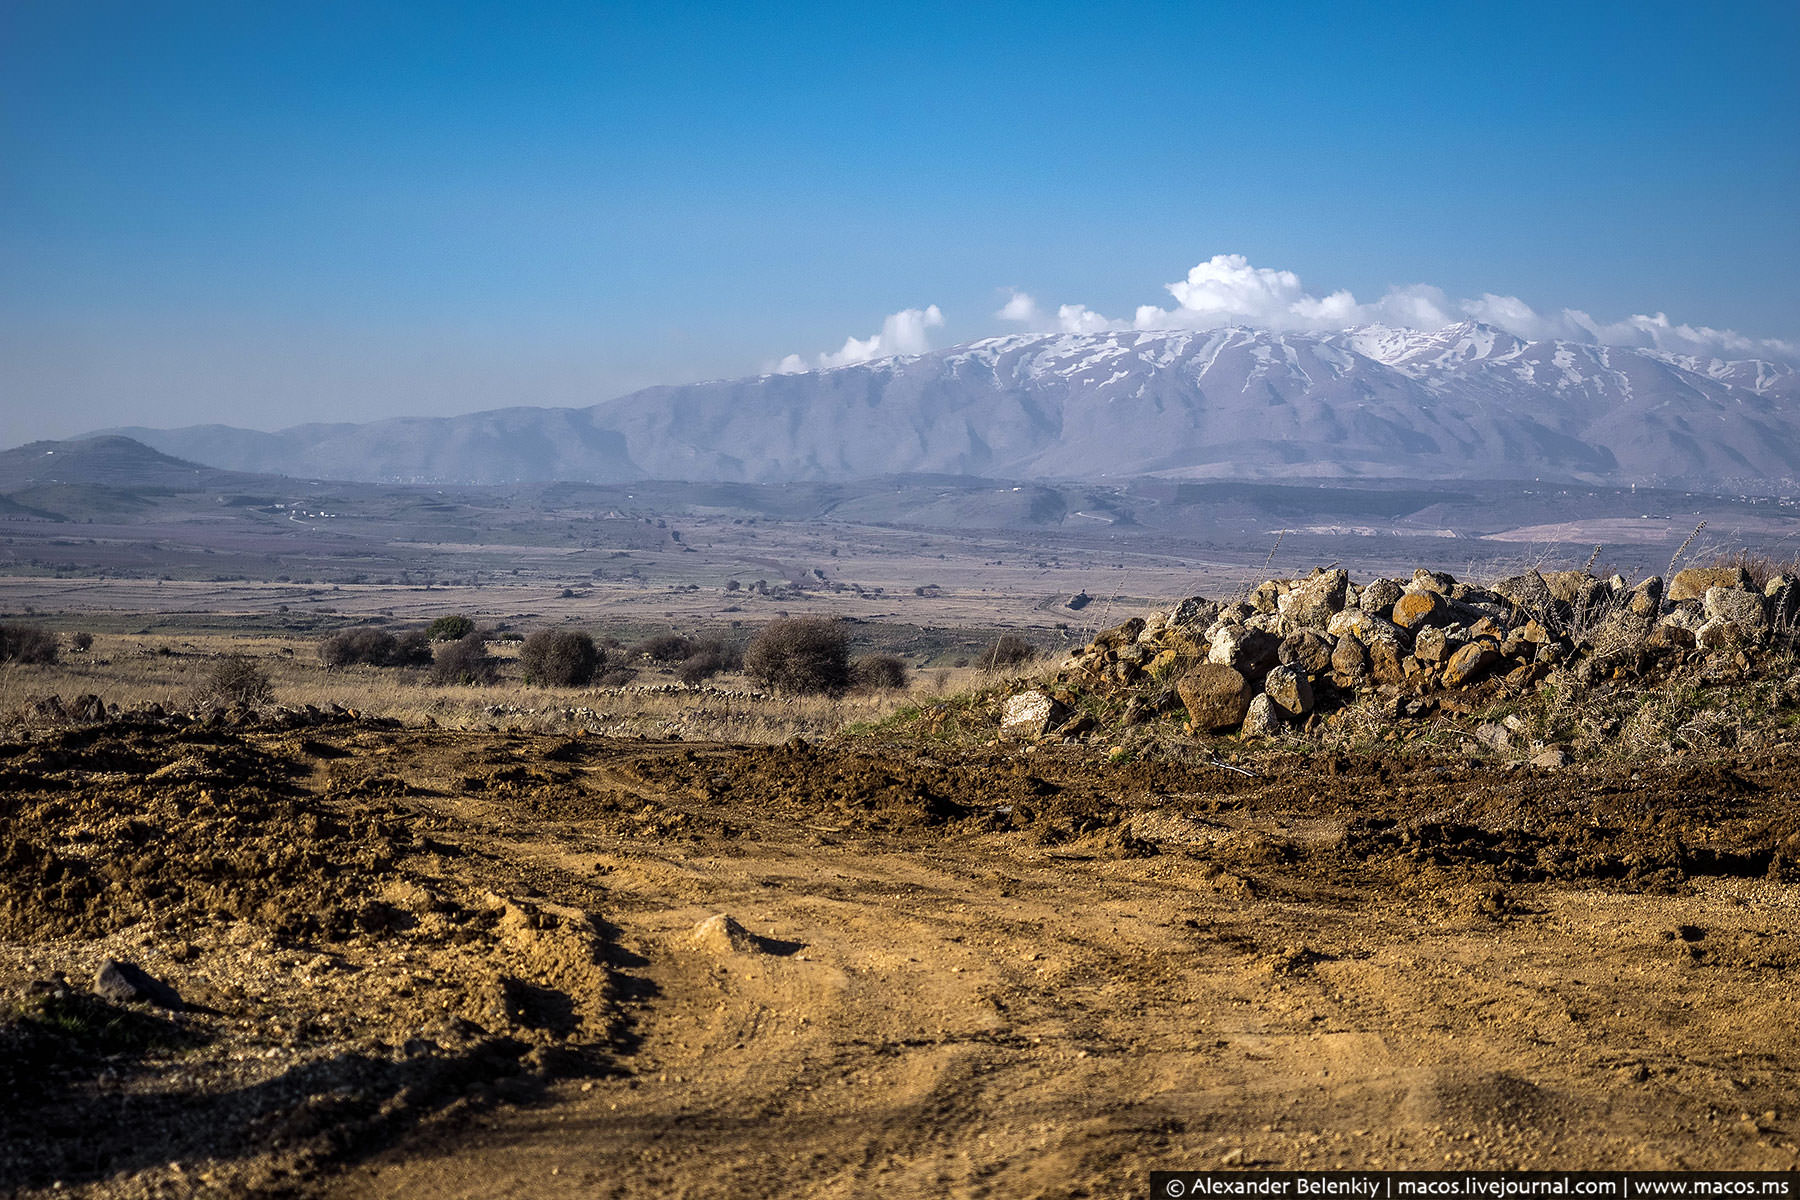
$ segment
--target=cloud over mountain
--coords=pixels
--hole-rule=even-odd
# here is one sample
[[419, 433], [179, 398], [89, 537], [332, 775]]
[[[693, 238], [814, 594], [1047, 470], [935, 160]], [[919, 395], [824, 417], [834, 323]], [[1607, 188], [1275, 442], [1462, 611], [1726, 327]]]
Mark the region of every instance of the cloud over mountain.
[[943, 326], [945, 322], [939, 307], [934, 304], [923, 309], [909, 308], [885, 317], [881, 331], [865, 339], [847, 338], [843, 348], [835, 353], [821, 353], [811, 365], [796, 354], [789, 354], [776, 365], [773, 373], [786, 374], [849, 365], [885, 357], [922, 354], [930, 350], [929, 330]]
[[1141, 305], [1130, 320], [1110, 318], [1079, 303], [1061, 304], [1051, 313], [1027, 293], [1014, 289], [996, 316], [1035, 332], [1088, 333], [1116, 330], [1206, 330], [1239, 325], [1281, 332], [1333, 332], [1371, 325], [1433, 331], [1471, 318], [1529, 340], [1556, 339], [1598, 345], [1651, 349], [1671, 353], [1800, 362], [1800, 343], [1779, 339], [1755, 339], [1727, 330], [1674, 322], [1664, 314], [1630, 316], [1623, 321], [1601, 322], [1584, 311], [1567, 308], [1542, 314], [1518, 297], [1484, 293], [1478, 298], [1454, 300], [1442, 288], [1422, 283], [1395, 287], [1373, 302], [1361, 302], [1347, 289], [1320, 295], [1308, 290], [1295, 272], [1254, 266], [1244, 255], [1219, 254], [1192, 267], [1183, 279], [1163, 285], [1175, 306]]

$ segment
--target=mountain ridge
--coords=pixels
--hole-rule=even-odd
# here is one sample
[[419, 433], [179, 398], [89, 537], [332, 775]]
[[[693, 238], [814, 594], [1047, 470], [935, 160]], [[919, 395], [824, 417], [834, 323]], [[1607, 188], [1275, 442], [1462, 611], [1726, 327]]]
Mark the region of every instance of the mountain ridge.
[[931, 472], [1019, 479], [1178, 478], [1546, 478], [1595, 483], [1791, 485], [1800, 474], [1800, 373], [1780, 362], [1683, 357], [1645, 349], [1521, 338], [1476, 321], [1429, 332], [1372, 325], [1331, 333], [1283, 333], [1245, 327], [1184, 331], [1004, 335], [922, 354], [804, 372], [651, 388], [584, 408], [503, 408], [453, 417], [305, 425], [268, 434], [222, 426], [110, 430], [182, 458], [230, 469], [378, 482], [503, 483], [560, 480], [615, 483], [644, 479], [761, 482], [841, 480]]

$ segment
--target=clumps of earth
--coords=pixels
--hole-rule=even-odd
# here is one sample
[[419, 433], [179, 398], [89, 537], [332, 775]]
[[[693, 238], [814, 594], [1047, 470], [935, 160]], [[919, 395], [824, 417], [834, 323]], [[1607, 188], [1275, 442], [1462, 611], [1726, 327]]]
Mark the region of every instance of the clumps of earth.
[[1481, 586], [1420, 568], [1408, 579], [1378, 579], [1359, 585], [1343, 569], [1321, 568], [1300, 579], [1269, 579], [1234, 600], [1186, 599], [1168, 610], [1132, 619], [1101, 633], [1062, 663], [1048, 684], [1007, 698], [998, 715], [1003, 736], [1068, 740], [1149, 723], [1162, 715], [1180, 713], [1191, 735], [1235, 733], [1247, 741], [1293, 734], [1325, 739], [1353, 722], [1395, 741], [1407, 730], [1513, 707], [1495, 720], [1472, 722], [1470, 734], [1489, 749], [1529, 748], [1543, 767], [1565, 765], [1568, 751], [1550, 738], [1522, 736], [1547, 732], [1520, 711], [1544, 698], [1611, 687], [1638, 691], [1679, 678], [1701, 685], [1771, 680], [1777, 702], [1800, 702], [1794, 654], [1800, 620], [1800, 584], [1791, 575], [1775, 575], [1759, 590], [1741, 567], [1695, 568], [1633, 584], [1580, 571], [1530, 572]]

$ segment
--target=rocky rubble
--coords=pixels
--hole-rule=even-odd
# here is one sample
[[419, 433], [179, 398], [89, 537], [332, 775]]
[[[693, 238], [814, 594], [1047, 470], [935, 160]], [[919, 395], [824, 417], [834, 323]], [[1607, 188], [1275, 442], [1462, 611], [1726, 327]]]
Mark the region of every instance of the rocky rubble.
[[1106, 630], [1062, 662], [1046, 687], [1013, 697], [1002, 710], [1002, 735], [1017, 737], [1071, 736], [1096, 727], [1080, 697], [1124, 698], [1121, 725], [1143, 724], [1160, 714], [1184, 711], [1189, 733], [1267, 737], [1286, 731], [1320, 732], [1351, 706], [1373, 707], [1390, 721], [1475, 712], [1550, 684], [1637, 680], [1686, 667], [1721, 666], [1742, 674], [1793, 650], [1800, 621], [1800, 581], [1780, 574], [1758, 590], [1744, 569], [1729, 567], [1685, 569], [1670, 579], [1599, 579], [1585, 571], [1529, 572], [1480, 586], [1420, 568], [1408, 579], [1378, 579], [1359, 585], [1343, 569], [1319, 568], [1303, 579], [1270, 579], [1230, 601], [1191, 597], [1171, 608]]

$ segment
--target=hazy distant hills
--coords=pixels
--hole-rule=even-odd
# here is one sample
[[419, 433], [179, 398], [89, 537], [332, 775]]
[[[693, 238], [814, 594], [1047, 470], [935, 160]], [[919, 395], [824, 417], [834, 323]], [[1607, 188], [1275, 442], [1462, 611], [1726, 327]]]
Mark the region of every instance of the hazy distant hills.
[[1784, 364], [1680, 357], [1648, 350], [1520, 339], [1482, 323], [1462, 323], [1433, 333], [1377, 327], [1300, 335], [1251, 329], [1000, 337], [932, 353], [806, 373], [653, 388], [585, 409], [512, 408], [457, 417], [303, 426], [268, 434], [219, 426], [115, 430], [182, 459], [238, 470], [377, 482], [493, 483], [558, 480], [835, 481], [915, 472], [1017, 479], [1188, 478], [1551, 478], [1690, 486], [1789, 486], [1800, 476], [1800, 375]]

